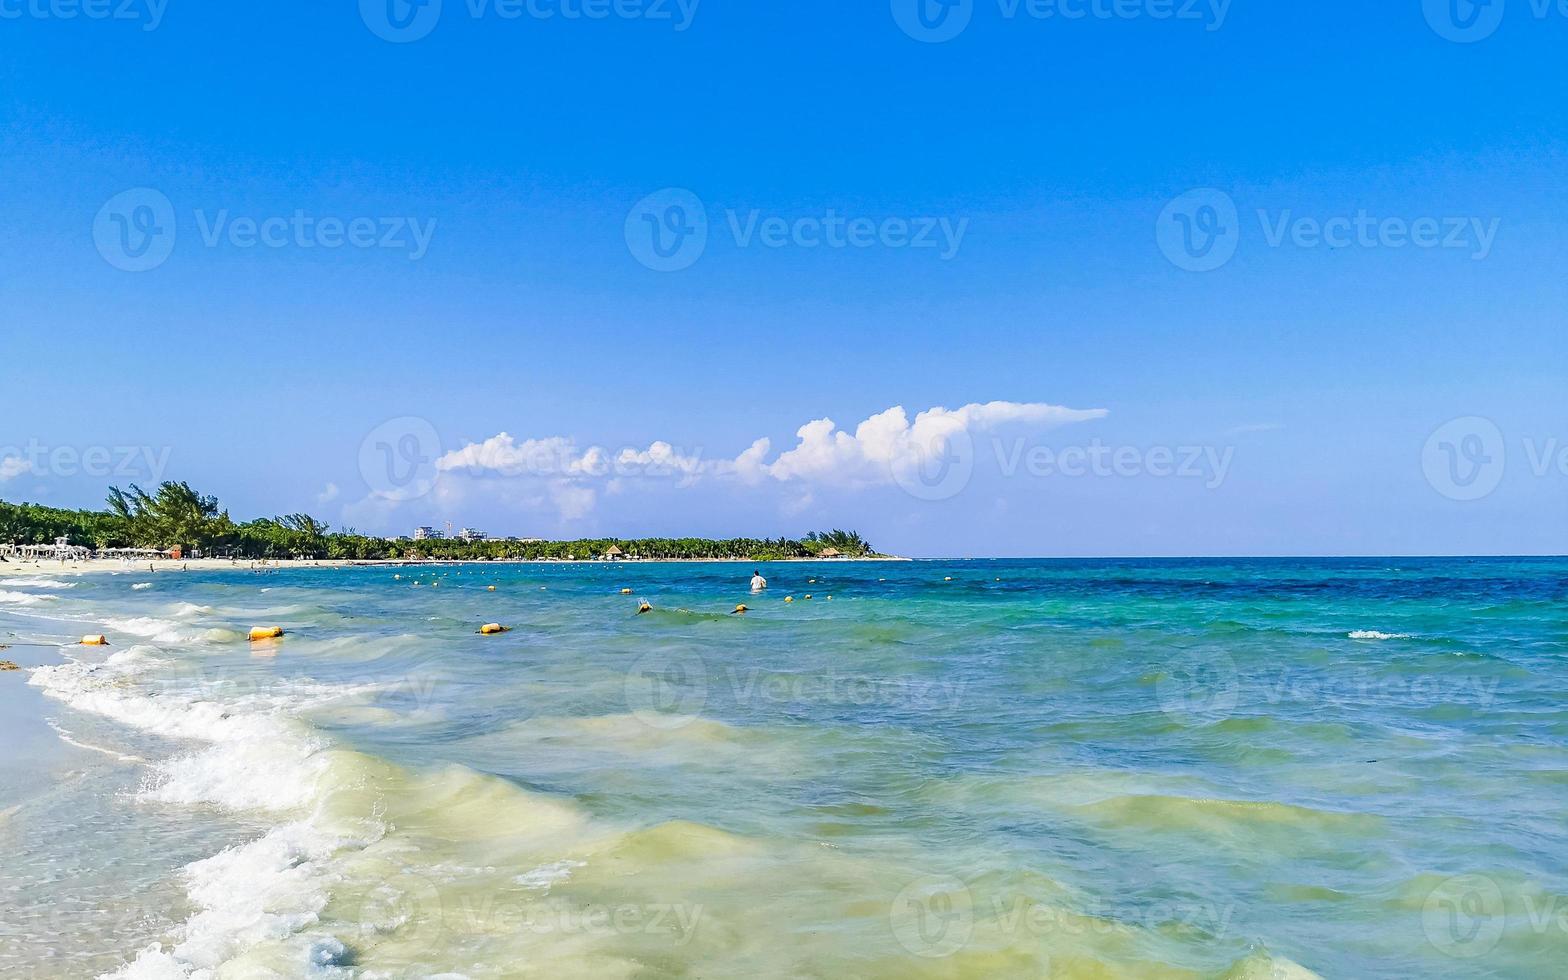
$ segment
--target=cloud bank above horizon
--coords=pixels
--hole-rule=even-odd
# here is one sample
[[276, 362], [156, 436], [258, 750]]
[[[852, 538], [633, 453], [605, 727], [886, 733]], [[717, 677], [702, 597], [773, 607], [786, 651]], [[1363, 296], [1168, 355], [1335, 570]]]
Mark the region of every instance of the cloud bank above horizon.
[[[549, 502], [562, 520], [576, 520], [591, 514], [601, 493], [620, 493], [639, 481], [660, 480], [682, 489], [707, 481], [737, 481], [750, 486], [789, 485], [795, 492], [793, 507], [809, 503], [811, 490], [818, 487], [854, 490], [901, 484], [905, 475], [935, 459], [963, 453], [974, 435], [1008, 426], [1024, 426], [1036, 431], [1107, 417], [1107, 409], [1077, 409], [1040, 402], [989, 401], [950, 409], [938, 406], [917, 413], [912, 420], [903, 406], [894, 406], [863, 419], [851, 430], [840, 428], [831, 417], [817, 418], [798, 427], [795, 444], [773, 456], [772, 440], [761, 436], [736, 456], [707, 459], [700, 450], [685, 452], [666, 440], [656, 440], [644, 448], [607, 449], [599, 445], [582, 446], [568, 436], [518, 438], [506, 431], [442, 454], [434, 464], [441, 477], [458, 476], [515, 486], [519, 495], [534, 503]], [[438, 497], [456, 489], [437, 485]]]

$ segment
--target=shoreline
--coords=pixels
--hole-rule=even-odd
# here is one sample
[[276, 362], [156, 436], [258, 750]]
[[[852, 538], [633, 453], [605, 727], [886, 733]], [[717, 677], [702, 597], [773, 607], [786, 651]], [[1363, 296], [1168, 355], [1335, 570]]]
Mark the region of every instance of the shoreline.
[[44, 558], [23, 562], [15, 559], [0, 565], [0, 580], [71, 573], [103, 573], [152, 574], [193, 571], [370, 567], [403, 567], [464, 565], [489, 566], [512, 565], [581, 566], [588, 565], [617, 566], [652, 564], [735, 564], [739, 565], [814, 564], [859, 564], [915, 561], [904, 557], [885, 557], [791, 558], [762, 561], [730, 558], [678, 558], [598, 560], [592, 559], [290, 559], [238, 560], [211, 558], [127, 562], [121, 559], [58, 559]]

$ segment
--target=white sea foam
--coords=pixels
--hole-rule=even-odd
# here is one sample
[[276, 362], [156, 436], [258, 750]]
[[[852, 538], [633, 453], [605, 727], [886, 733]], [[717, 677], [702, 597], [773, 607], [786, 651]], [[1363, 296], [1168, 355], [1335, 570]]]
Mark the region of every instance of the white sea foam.
[[169, 620], [152, 617], [107, 618], [103, 623], [111, 630], [145, 638], [164, 643], [180, 643], [194, 638], [182, 632], [179, 624]]
[[548, 892], [552, 886], [569, 879], [575, 869], [585, 866], [585, 862], [567, 859], [537, 867], [521, 875], [516, 876], [515, 881], [526, 888]]
[[122, 753], [115, 750], [77, 739], [72, 732], [64, 728], [54, 721], [50, 720], [46, 723], [56, 734], [62, 742], [82, 749], [96, 752], [113, 757], [123, 762], [135, 763], [147, 761], [139, 756]]
[[5, 580], [7, 585], [36, 588], [55, 589], [74, 588], [78, 584], [74, 582], [65, 582], [57, 579], [47, 578], [13, 578]]
[[55, 598], [52, 596], [43, 596], [5, 590], [0, 590], [0, 603], [24, 606], [31, 606]]
[[276, 827], [262, 837], [187, 866], [183, 872], [189, 898], [198, 911], [182, 925], [179, 940], [166, 947], [158, 942], [142, 949], [133, 961], [105, 977], [117, 980], [166, 980], [216, 977], [223, 965], [260, 943], [293, 940], [306, 948], [300, 959], [310, 975], [326, 977], [348, 975], [332, 964], [343, 956], [343, 947], [329, 937], [307, 937], [300, 934], [316, 924], [329, 899], [332, 858], [342, 847], [365, 844], [325, 833], [310, 819]]
[[346, 847], [362, 847], [386, 832], [375, 820], [359, 821], [363, 837], [351, 838], [327, 830], [319, 808], [331, 784], [331, 757], [311, 731], [291, 716], [293, 709], [343, 693], [325, 685], [304, 683], [223, 701], [208, 699], [208, 685], [198, 677], [179, 678], [178, 685], [151, 692], [137, 681], [172, 662], [153, 646], [139, 645], [118, 651], [98, 666], [77, 661], [34, 669], [30, 683], [77, 709], [166, 737], [207, 743], [203, 748], [157, 763], [150, 770], [139, 795], [145, 800], [179, 806], [214, 806], [228, 810], [307, 815], [274, 828], [261, 837], [187, 866], [183, 871], [189, 899], [198, 911], [181, 926], [175, 943], [148, 945], [129, 963], [107, 976], [120, 980], [215, 977], [224, 965], [262, 942], [300, 945], [295, 962], [310, 964], [312, 976], [346, 976], [335, 964], [344, 953], [331, 937], [308, 935], [338, 878], [332, 858]]
[[137, 591], [149, 589], [153, 587], [153, 583], [149, 582], [143, 582], [139, 583], [131, 584], [131, 589]]
[[1373, 630], [1357, 630], [1349, 633], [1348, 638], [1362, 640], [1382, 640], [1405, 639], [1411, 638], [1412, 634], [1400, 633], [1389, 633]]

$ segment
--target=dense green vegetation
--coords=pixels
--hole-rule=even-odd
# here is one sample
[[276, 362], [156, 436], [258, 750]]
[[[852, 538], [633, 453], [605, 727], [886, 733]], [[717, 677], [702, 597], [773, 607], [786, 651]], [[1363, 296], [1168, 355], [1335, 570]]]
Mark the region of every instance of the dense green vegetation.
[[240, 558], [397, 559], [581, 559], [605, 557], [614, 548], [627, 558], [741, 558], [758, 561], [826, 556], [865, 557], [876, 553], [858, 533], [836, 530], [810, 533], [800, 540], [747, 538], [716, 540], [694, 538], [586, 539], [567, 541], [464, 541], [458, 540], [394, 541], [362, 535], [350, 529], [335, 532], [306, 513], [235, 523], [214, 497], [202, 495], [185, 483], [166, 482], [151, 494], [132, 484], [128, 491], [112, 488], [104, 511], [69, 510], [0, 501], [0, 543], [48, 544], [63, 536], [73, 544], [95, 548], [180, 548], [187, 554]]

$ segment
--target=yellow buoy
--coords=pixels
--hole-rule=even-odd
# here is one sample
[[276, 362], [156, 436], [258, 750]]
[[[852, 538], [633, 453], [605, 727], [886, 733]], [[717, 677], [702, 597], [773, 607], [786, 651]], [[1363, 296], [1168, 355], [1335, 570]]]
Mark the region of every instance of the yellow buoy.
[[248, 639], [253, 642], [262, 640], [278, 638], [284, 635], [284, 630], [280, 627], [272, 626], [274, 627], [253, 627], [249, 630]]
[[826, 601], [831, 601], [833, 597], [833, 596], [829, 595], [824, 597]]
[[951, 576], [946, 576], [943, 581], [949, 581], [947, 582], [953, 581], [953, 577]]
[[794, 603], [794, 596], [786, 596], [783, 601], [787, 603]]
[[620, 590], [620, 594], [624, 595], [628, 595], [633, 594], [633, 590], [630, 588], [624, 588]]
[[103, 635], [86, 635], [81, 638], [80, 645], [97, 646], [105, 646], [109, 645], [107, 638]]
[[640, 602], [638, 609], [638, 615], [651, 612], [653, 608], [651, 604], [645, 600]]
[[496, 591], [496, 586], [492, 585], [487, 587], [487, 591], [493, 592]]
[[738, 604], [735, 608], [733, 614], [742, 614], [748, 611], [749, 607], [744, 604]]
[[477, 632], [482, 635], [491, 635], [504, 633], [510, 631], [511, 628], [503, 626], [497, 623], [490, 623], [482, 626]]
[[401, 580], [401, 575], [399, 574], [395, 574], [394, 576], [394, 580]]
[[805, 596], [804, 594], [804, 599], [809, 600], [813, 598], [812, 594], [806, 594]]

